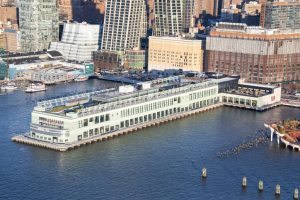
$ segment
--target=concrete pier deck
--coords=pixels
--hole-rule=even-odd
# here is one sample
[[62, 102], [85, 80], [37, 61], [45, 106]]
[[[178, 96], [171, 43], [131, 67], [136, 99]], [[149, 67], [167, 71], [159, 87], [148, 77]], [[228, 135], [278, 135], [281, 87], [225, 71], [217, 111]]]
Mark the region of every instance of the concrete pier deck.
[[63, 152], [70, 150], [75, 149], [79, 147], [94, 143], [108, 140], [117, 137], [124, 135], [153, 126], [169, 122], [180, 119], [197, 114], [223, 106], [223, 104], [222, 103], [218, 103], [210, 106], [189, 111], [183, 113], [177, 114], [162, 118], [154, 120], [140, 124], [134, 126], [119, 130], [103, 135], [97, 135], [84, 140], [78, 141], [74, 143], [62, 144], [46, 142], [26, 137], [26, 134], [17, 135], [12, 137], [11, 140], [14, 142], [30, 145], [39, 147], [53, 150]]

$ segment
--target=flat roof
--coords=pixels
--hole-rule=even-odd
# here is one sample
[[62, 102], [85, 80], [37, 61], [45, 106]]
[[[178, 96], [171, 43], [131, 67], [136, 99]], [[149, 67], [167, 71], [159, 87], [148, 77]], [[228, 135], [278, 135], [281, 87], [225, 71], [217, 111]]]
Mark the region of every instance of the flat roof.
[[239, 85], [244, 86], [242, 85], [246, 86], [255, 87], [261, 88], [272, 89], [278, 88], [278, 86], [273, 85], [263, 84], [249, 83], [239, 83]]
[[231, 81], [236, 80], [239, 78], [229, 77], [223, 77], [225, 78], [216, 79], [212, 79], [214, 80], [218, 83], [228, 82]]

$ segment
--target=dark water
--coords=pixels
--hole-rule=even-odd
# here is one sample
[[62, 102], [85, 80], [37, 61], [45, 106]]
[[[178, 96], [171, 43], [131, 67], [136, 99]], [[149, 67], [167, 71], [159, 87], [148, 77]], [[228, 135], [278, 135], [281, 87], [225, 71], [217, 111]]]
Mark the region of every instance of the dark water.
[[[65, 153], [61, 153], [29, 146], [13, 143], [9, 140], [13, 134], [27, 131], [30, 123], [30, 114], [36, 100], [47, 97], [55, 97], [66, 92], [70, 93], [98, 87], [108, 86], [107, 83], [95, 80], [84, 83], [53, 86], [45, 93], [29, 95], [20, 91], [0, 97], [0, 199], [148, 199], [250, 199], [274, 199], [275, 184], [280, 183], [282, 195], [279, 199], [292, 199], [294, 187], [300, 188], [300, 153], [279, 148], [276, 144], [268, 144], [222, 159], [217, 156], [218, 152], [229, 149], [242, 143], [250, 134], [254, 134], [263, 127], [263, 122], [270, 122], [293, 117], [300, 117], [299, 109], [281, 107], [262, 113], [230, 108], [221, 108], [185, 119], [140, 131], [135, 134], [96, 144]], [[208, 169], [208, 177], [206, 181], [202, 181], [200, 177], [203, 165]], [[241, 182], [243, 175], [248, 177], [248, 188], [242, 191]], [[257, 188], [259, 179], [263, 179], [265, 191], [258, 193]]]

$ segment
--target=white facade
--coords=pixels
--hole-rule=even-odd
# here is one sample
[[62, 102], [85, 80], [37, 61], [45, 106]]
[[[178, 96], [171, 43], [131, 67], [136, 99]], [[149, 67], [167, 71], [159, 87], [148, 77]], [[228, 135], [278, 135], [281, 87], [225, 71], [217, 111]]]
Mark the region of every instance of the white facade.
[[101, 48], [102, 50], [117, 51], [124, 51], [128, 49], [132, 49], [140, 46], [140, 38], [145, 36], [146, 32], [146, 2], [143, 0], [121, 0], [119, 1], [115, 0], [111, 0], [106, 2], [106, 8], [104, 24], [102, 37]]
[[104, 135], [120, 129], [129, 127], [156, 119], [162, 118], [195, 109], [215, 104], [219, 102], [218, 97], [218, 85], [212, 81], [195, 84], [164, 91], [147, 94], [140, 96], [134, 96], [124, 99], [114, 102], [101, 104], [96, 106], [90, 107], [74, 112], [67, 113], [66, 115], [57, 114], [49, 112], [45, 112], [45, 108], [37, 106], [32, 113], [32, 122], [29, 137], [39, 140], [57, 143], [72, 143], [92, 137], [96, 135]]
[[[95, 136], [99, 136], [111, 133], [115, 131], [131, 127], [158, 119], [164, 118], [203, 108], [223, 102], [225, 97], [231, 98], [236, 102], [236, 97], [226, 93], [219, 93], [220, 86], [219, 80], [209, 80], [202, 82], [189, 82], [187, 78], [187, 84], [178, 84], [179, 79], [176, 81], [178, 87], [171, 87], [175, 82], [170, 84], [169, 79], [156, 80], [159, 81], [164, 81], [160, 86], [156, 85], [154, 87], [127, 93], [121, 93], [116, 89], [110, 89], [81, 94], [62, 98], [39, 102], [32, 113], [31, 129], [27, 136], [33, 139], [54, 143], [69, 144], [88, 139]], [[244, 99], [245, 105], [250, 99], [250, 108], [254, 109], [259, 106], [263, 107], [270, 104], [280, 101], [280, 87], [270, 88], [270, 94], [256, 98], [249, 97], [245, 94], [238, 97]], [[88, 106], [79, 106], [89, 102], [99, 102]], [[222, 82], [225, 83], [232, 80], [232, 78]], [[238, 103], [243, 102], [239, 98]]]
[[92, 52], [98, 50], [100, 46], [100, 25], [92, 25], [85, 23], [65, 23], [61, 42], [52, 42], [50, 46], [50, 50], [55, 50], [61, 52], [63, 56], [66, 60], [84, 61], [88, 61], [92, 60]]
[[[221, 96], [222, 102], [226, 104], [229, 104], [241, 107], [246, 107], [258, 110], [275, 104], [280, 102], [281, 100], [281, 87], [272, 86], [259, 84], [244, 83], [238, 85], [242, 87], [244, 86], [249, 87], [253, 87], [254, 92], [256, 90], [258, 94], [262, 91], [273, 91], [267, 93], [263, 95], [251, 95], [235, 93], [222, 93]], [[254, 89], [256, 88], [261, 88], [259, 89]]]

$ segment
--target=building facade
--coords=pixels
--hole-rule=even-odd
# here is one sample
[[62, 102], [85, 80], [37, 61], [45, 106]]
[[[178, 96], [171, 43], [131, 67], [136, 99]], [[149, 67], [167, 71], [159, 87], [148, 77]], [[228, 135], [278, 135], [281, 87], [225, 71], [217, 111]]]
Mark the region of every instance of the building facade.
[[85, 22], [95, 24], [103, 24], [105, 8], [105, 0], [91, 0], [87, 1], [81, 0], [58, 0], [59, 12], [59, 18], [61, 21], [66, 20], [72, 20], [78, 22]]
[[148, 71], [154, 70], [177, 69], [181, 69], [185, 71], [194, 71], [203, 72], [203, 55], [204, 51], [203, 46], [203, 41], [199, 40], [192, 39], [188, 39], [173, 37], [149, 37], [148, 64]]
[[262, 83], [285, 82], [299, 80], [300, 78], [300, 33], [295, 30], [288, 32], [261, 29], [257, 27], [248, 27], [244, 24], [220, 23], [214, 31], [211, 31], [206, 43], [206, 66], [208, 71], [218, 72], [231, 75], [236, 74], [241, 75], [242, 78], [249, 82]]
[[130, 70], [138, 71], [142, 71], [145, 69], [146, 63], [146, 51], [144, 50], [127, 50], [126, 49], [125, 56], [124, 68]]
[[8, 51], [13, 52], [18, 52], [20, 50], [19, 43], [19, 32], [13, 29], [4, 29], [2, 33], [0, 33], [0, 48], [2, 48]]
[[101, 71], [112, 71], [117, 70], [122, 66], [123, 58], [123, 53], [115, 51], [100, 50], [100, 51], [93, 52], [93, 59], [95, 71], [97, 73], [101, 73]]
[[183, 32], [184, 28], [184, 23], [183, 0], [175, 0], [171, 1], [167, 0], [155, 0], [154, 8], [155, 16], [154, 35], [157, 36], [173, 36], [178, 35]]
[[106, 10], [102, 37], [101, 48], [102, 50], [119, 51], [123, 51], [134, 48], [139, 47], [140, 43], [140, 38], [146, 35], [147, 23], [146, 6], [146, 2], [143, 0], [123, 0], [119, 1], [115, 0], [111, 0], [106, 2]]
[[21, 48], [23, 52], [28, 52], [37, 51], [41, 50], [48, 49], [50, 42], [58, 41], [59, 34], [58, 13], [58, 9], [56, 0], [49, 0], [45, 1], [41, 0], [34, 0], [30, 1], [26, 0], [21, 0], [18, 2], [19, 6], [19, 19], [21, 39]]
[[263, 4], [261, 13], [260, 24], [263, 27], [267, 29], [300, 29], [300, 1], [296, 0], [292, 0], [280, 1], [276, 0], [278, 1], [269, 2], [269, 1], [264, 4]]
[[60, 42], [52, 42], [50, 46], [50, 50], [55, 50], [61, 52], [66, 60], [85, 61], [92, 61], [92, 52], [97, 51], [100, 47], [100, 25], [93, 25], [85, 23], [65, 23], [62, 38]]
[[0, 59], [0, 80], [5, 80], [5, 79], [7, 76], [7, 63], [3, 61]]

